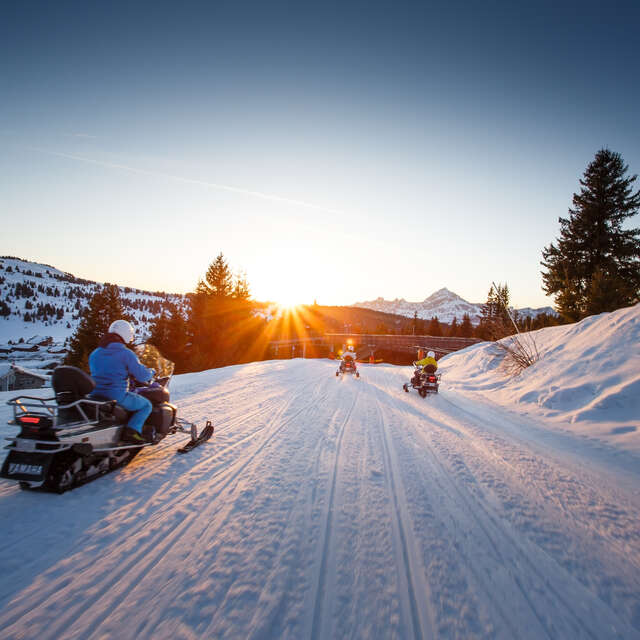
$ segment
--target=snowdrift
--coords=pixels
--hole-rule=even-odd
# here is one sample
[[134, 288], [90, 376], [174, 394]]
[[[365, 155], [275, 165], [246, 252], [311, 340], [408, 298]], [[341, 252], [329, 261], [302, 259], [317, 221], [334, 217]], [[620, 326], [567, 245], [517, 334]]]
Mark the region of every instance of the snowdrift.
[[492, 401], [505, 406], [511, 406], [520, 413], [530, 413], [563, 426], [581, 435], [599, 438], [640, 451], [640, 303], [632, 307], [590, 317], [575, 324], [538, 330], [529, 334], [536, 344], [540, 355], [539, 361], [515, 377], [507, 375], [503, 366], [503, 354], [493, 343], [482, 343], [448, 356], [441, 361], [441, 370], [448, 389], [465, 394], [482, 394]]

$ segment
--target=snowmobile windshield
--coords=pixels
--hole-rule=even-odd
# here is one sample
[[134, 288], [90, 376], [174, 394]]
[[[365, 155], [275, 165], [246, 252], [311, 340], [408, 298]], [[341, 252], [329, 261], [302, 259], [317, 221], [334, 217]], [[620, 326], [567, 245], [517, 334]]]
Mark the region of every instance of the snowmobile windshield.
[[146, 367], [154, 369], [158, 378], [169, 377], [173, 374], [174, 368], [174, 363], [163, 357], [159, 350], [152, 344], [146, 343], [135, 346], [135, 351], [141, 363]]

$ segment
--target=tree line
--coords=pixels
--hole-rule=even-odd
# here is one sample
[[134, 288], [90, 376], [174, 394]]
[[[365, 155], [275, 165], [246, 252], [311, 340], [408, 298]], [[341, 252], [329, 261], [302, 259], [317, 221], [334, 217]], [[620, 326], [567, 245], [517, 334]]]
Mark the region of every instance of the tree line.
[[[519, 331], [527, 331], [564, 322], [574, 322], [590, 315], [632, 305], [640, 301], [640, 229], [628, 225], [629, 219], [637, 214], [640, 207], [640, 190], [632, 190], [637, 175], [627, 176], [628, 167], [619, 154], [606, 149], [600, 149], [580, 179], [581, 191], [574, 194], [568, 218], [560, 217], [560, 237], [542, 250], [543, 290], [553, 296], [557, 315], [541, 314], [534, 318], [520, 317], [509, 311], [510, 292], [506, 283], [491, 286], [478, 325], [474, 327], [468, 315], [445, 326], [435, 317], [428, 321], [415, 317], [398, 328], [379, 322], [374, 329], [361, 327], [361, 332], [388, 333], [413, 333], [417, 335], [476, 337], [486, 340], [495, 340]], [[321, 313], [315, 304], [306, 308], [302, 329], [289, 319], [281, 320], [268, 330], [264, 319], [255, 314], [246, 275], [233, 273], [221, 252], [211, 264], [193, 292], [187, 295], [187, 304], [180, 307], [168, 300], [163, 309], [148, 302], [139, 303], [156, 313], [150, 331], [150, 339], [165, 355], [176, 363], [177, 371], [193, 371], [260, 359], [265, 356], [269, 340], [286, 335], [310, 334], [340, 328], [339, 321], [328, 312]], [[87, 368], [87, 357], [115, 318], [132, 319], [125, 307], [137, 306], [122, 300], [118, 286], [107, 284], [95, 294], [82, 313], [78, 328], [71, 340], [67, 363]], [[32, 292], [20, 290], [18, 295]], [[358, 332], [355, 326], [349, 331]]]
[[[252, 338], [257, 339], [265, 322], [253, 315], [248, 282], [245, 275], [234, 275], [224, 256], [221, 252], [210, 265], [203, 278], [198, 282], [194, 292], [187, 294], [187, 305], [180, 305], [167, 301], [162, 308], [156, 307], [157, 313], [150, 326], [148, 340], [160, 349], [162, 353], [176, 364], [176, 372], [195, 371], [247, 361], [255, 354], [246, 346], [252, 344]], [[64, 363], [88, 370], [88, 355], [95, 349], [113, 321], [122, 317], [135, 325], [135, 319], [126, 309], [133, 306], [121, 297], [119, 286], [107, 284], [92, 297], [80, 317], [80, 321], [76, 331], [70, 340], [69, 351]]]

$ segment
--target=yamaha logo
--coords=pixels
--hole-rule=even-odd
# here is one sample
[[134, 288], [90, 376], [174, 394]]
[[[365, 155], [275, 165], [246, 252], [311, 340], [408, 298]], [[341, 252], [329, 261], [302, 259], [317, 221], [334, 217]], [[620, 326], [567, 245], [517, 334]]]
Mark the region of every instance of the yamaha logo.
[[43, 469], [41, 465], [34, 465], [14, 463], [9, 463], [8, 473], [11, 475], [19, 474], [36, 475], [40, 475]]

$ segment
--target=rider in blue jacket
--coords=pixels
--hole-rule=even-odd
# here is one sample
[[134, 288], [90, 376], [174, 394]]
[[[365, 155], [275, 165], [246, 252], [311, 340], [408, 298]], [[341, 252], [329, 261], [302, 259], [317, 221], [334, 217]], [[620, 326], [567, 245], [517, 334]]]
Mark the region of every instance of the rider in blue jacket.
[[156, 372], [142, 365], [136, 355], [126, 346], [134, 339], [134, 330], [130, 323], [124, 320], [117, 320], [110, 325], [107, 333], [101, 341], [99, 346], [89, 355], [89, 368], [97, 386], [92, 394], [114, 400], [121, 406], [132, 413], [127, 425], [123, 430], [122, 440], [136, 444], [143, 444], [148, 441], [142, 433], [142, 428], [152, 409], [151, 402], [143, 396], [129, 392], [129, 375], [142, 383], [150, 382]]

